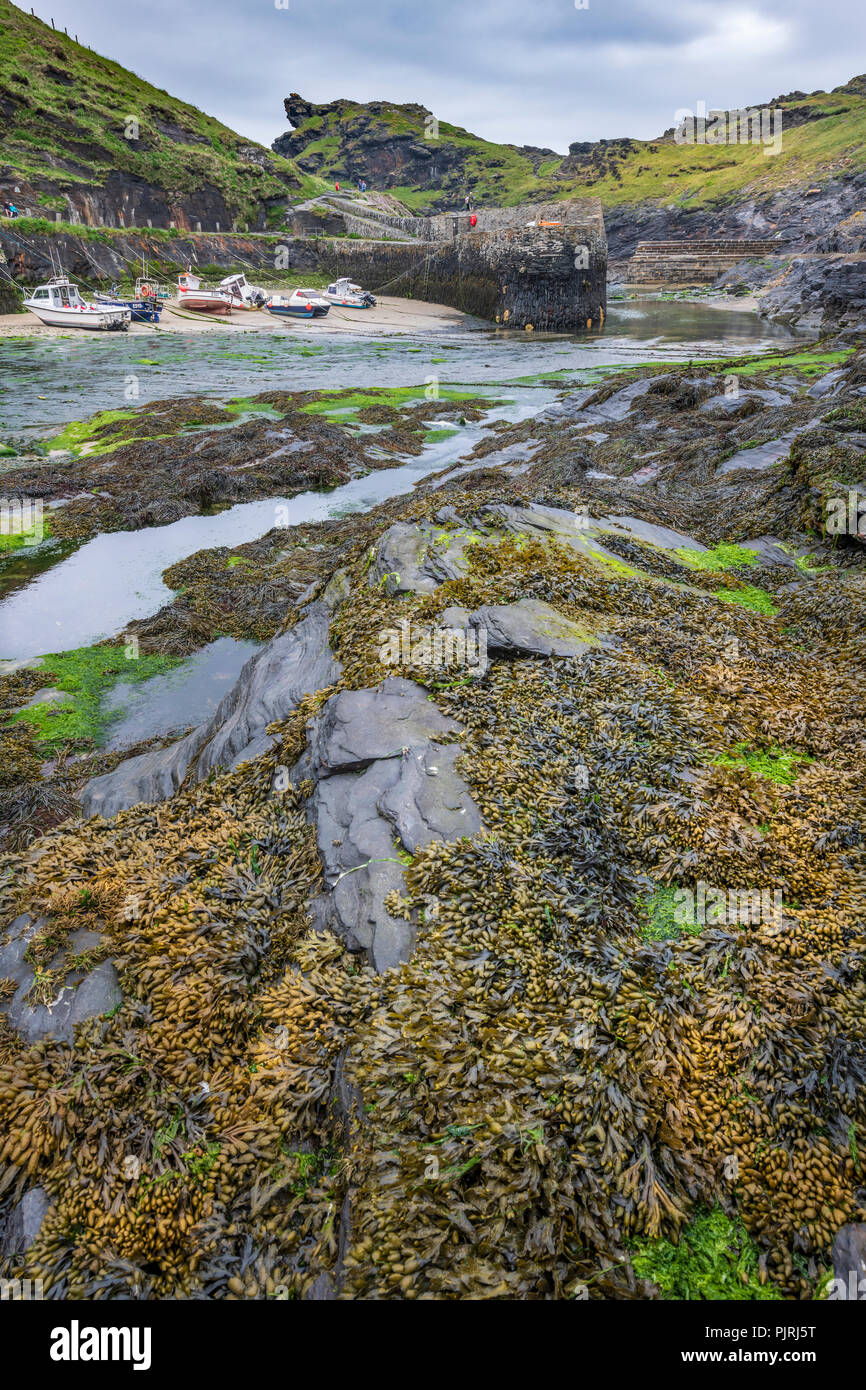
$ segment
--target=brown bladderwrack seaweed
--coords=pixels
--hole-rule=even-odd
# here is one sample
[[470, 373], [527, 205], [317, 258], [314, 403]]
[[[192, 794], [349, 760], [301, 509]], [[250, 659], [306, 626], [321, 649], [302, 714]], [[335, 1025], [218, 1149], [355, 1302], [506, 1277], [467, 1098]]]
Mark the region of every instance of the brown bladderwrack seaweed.
[[[383, 515], [419, 521], [447, 503], [480, 535], [465, 573], [426, 595], [393, 596], [369, 582], [368, 532], [341, 555], [353, 586], [331, 627], [346, 689], [382, 679], [379, 631], [400, 621], [434, 622], [448, 606], [506, 605], [527, 597], [550, 605], [598, 640], [581, 658], [493, 659], [486, 674], [457, 685], [422, 668], [411, 674], [462, 728], [459, 768], [484, 819], [482, 834], [405, 853], [405, 890], [390, 909], [414, 913], [419, 933], [412, 959], [380, 976], [334, 937], [308, 931], [306, 906], [322, 885], [305, 784], [287, 788], [283, 777], [305, 748], [305, 723], [330, 692], [308, 698], [281, 728], [282, 743], [259, 760], [153, 805], [49, 833], [27, 853], [6, 859], [5, 911], [46, 916], [51, 947], [78, 921], [81, 888], [121, 975], [124, 999], [116, 1014], [79, 1027], [73, 1045], [2, 1038], [0, 1192], [7, 1203], [38, 1182], [54, 1203], [31, 1250], [6, 1262], [11, 1273], [43, 1278], [49, 1296], [318, 1297], [329, 1284], [343, 1297], [483, 1297], [654, 1296], [628, 1262], [634, 1238], [676, 1235], [700, 1206], [717, 1201], [741, 1216], [761, 1252], [762, 1268], [783, 1297], [810, 1298], [840, 1224], [866, 1218], [861, 1155], [866, 1144], [864, 924], [863, 633], [866, 604], [862, 569], [833, 569], [822, 577], [756, 565], [747, 574], [690, 570], [648, 543], [619, 544], [620, 563], [594, 561], [567, 546], [500, 534], [484, 504], [529, 499], [525, 480], [498, 481], [393, 503]], [[652, 889], [696, 890], [700, 884], [780, 895], [771, 917], [688, 923], [658, 940], [643, 930]]]

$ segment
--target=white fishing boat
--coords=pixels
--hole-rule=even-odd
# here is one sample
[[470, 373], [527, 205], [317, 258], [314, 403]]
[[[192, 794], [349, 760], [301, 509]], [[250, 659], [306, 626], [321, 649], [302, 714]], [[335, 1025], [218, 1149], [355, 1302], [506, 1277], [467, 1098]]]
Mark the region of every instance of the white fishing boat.
[[132, 312], [127, 305], [116, 303], [96, 303], [82, 299], [78, 287], [64, 275], [58, 274], [37, 288], [29, 298], [25, 298], [24, 305], [45, 324], [51, 326], [125, 331], [129, 326]]
[[178, 301], [181, 308], [185, 308], [198, 312], [206, 312], [229, 315], [233, 306], [229, 294], [221, 288], [212, 289], [202, 287], [202, 281], [189, 270], [178, 277]]
[[323, 297], [331, 304], [338, 307], [365, 309], [376, 306], [376, 298], [369, 292], [365, 291], [347, 277], [341, 277], [329, 285], [322, 293]]
[[229, 294], [232, 307], [243, 309], [256, 309], [264, 306], [268, 298], [266, 291], [260, 287], [248, 283], [245, 274], [241, 272], [224, 278], [220, 283], [220, 288]]

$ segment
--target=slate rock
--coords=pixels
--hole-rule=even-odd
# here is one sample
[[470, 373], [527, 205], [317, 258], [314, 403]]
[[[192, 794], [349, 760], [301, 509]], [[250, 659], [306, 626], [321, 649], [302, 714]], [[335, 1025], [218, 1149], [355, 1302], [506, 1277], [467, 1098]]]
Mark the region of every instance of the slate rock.
[[52, 1203], [43, 1187], [34, 1187], [29, 1190], [14, 1207], [8, 1217], [6, 1223], [2, 1249], [4, 1254], [9, 1257], [22, 1254], [27, 1251], [39, 1234], [43, 1223]]
[[368, 584], [392, 595], [407, 593], [432, 593], [440, 583], [460, 577], [468, 568], [467, 548], [473, 542], [469, 533], [461, 529], [449, 531], [425, 522], [417, 524], [397, 522], [387, 529], [378, 541], [368, 575]]
[[311, 722], [311, 737], [309, 745], [309, 774], [315, 779], [354, 769], [359, 769], [378, 759], [400, 757], [403, 749], [455, 731], [456, 725], [442, 714], [423, 688], [413, 682], [400, 677], [388, 677], [377, 688], [339, 692], [328, 700], [317, 718]]
[[65, 984], [60, 988], [57, 998], [48, 1005], [28, 1003], [27, 996], [33, 981], [32, 971], [22, 981], [5, 1011], [8, 1023], [18, 1032], [25, 1042], [31, 1044], [44, 1039], [72, 1041], [74, 1026], [88, 1019], [106, 1014], [123, 1001], [117, 970], [111, 961], [100, 962], [79, 984]]
[[850, 1223], [838, 1229], [832, 1247], [831, 1256], [835, 1278], [842, 1281], [847, 1297], [856, 1278], [859, 1298], [866, 1297], [866, 1287], [861, 1293], [859, 1287], [862, 1280], [866, 1285], [866, 1223]]
[[524, 599], [513, 604], [496, 606], [484, 605], [472, 614], [472, 624], [486, 631], [488, 650], [520, 655], [558, 656], [577, 657], [597, 645], [577, 624], [562, 615], [549, 605], [539, 600]]
[[477, 833], [482, 827], [481, 818], [467, 785], [456, 769], [455, 763], [463, 750], [457, 745], [428, 746], [422, 749], [413, 748], [400, 760], [398, 776], [378, 799], [379, 810], [394, 825], [405, 849], [413, 853], [435, 840], [446, 842]]

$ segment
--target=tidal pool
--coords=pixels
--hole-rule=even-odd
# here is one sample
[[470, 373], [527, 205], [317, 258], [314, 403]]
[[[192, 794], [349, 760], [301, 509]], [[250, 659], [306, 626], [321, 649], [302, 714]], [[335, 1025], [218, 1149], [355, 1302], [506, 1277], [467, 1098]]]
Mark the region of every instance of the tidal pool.
[[[304, 492], [290, 499], [277, 497], [239, 504], [217, 514], [189, 516], [166, 526], [98, 535], [48, 570], [43, 569], [27, 582], [24, 556], [16, 559], [16, 575], [23, 586], [8, 595], [0, 608], [0, 658], [15, 660], [85, 646], [122, 632], [127, 622], [153, 614], [174, 597], [160, 576], [167, 567], [201, 549], [242, 544], [262, 536], [276, 525], [290, 526], [366, 510], [382, 501], [410, 491], [418, 479], [464, 457], [483, 436], [483, 423], [499, 419], [520, 421], [534, 414], [556, 397], [552, 388], [521, 390], [519, 399], [492, 406], [482, 421], [462, 425], [455, 434], [432, 443], [401, 467], [375, 471], [327, 492]], [[459, 418], [460, 408], [456, 402], [454, 415]], [[33, 563], [43, 563], [37, 552]]]
[[223, 637], [210, 643], [175, 669], [136, 684], [120, 683], [112, 687], [102, 702], [103, 712], [124, 711], [123, 717], [111, 725], [107, 745], [110, 750], [128, 747], [155, 737], [182, 732], [207, 720], [234, 684], [244, 664], [258, 649], [257, 644]]
[[[612, 300], [604, 333], [575, 337], [473, 328], [419, 339], [350, 337], [316, 329], [284, 335], [249, 332], [229, 339], [212, 334], [154, 334], [152, 339], [114, 335], [0, 340], [0, 438], [40, 437], [100, 410], [189, 395], [251, 396], [276, 387], [290, 390], [410, 386], [437, 381], [511, 399], [490, 409], [485, 419], [525, 420], [551, 402], [564, 384], [592, 381], [598, 368], [654, 361], [677, 362], [777, 349], [798, 340], [754, 314], [698, 301]], [[428, 444], [423, 453], [398, 468], [375, 472], [332, 490], [240, 504], [215, 515], [193, 515], [165, 527], [100, 535], [69, 554], [66, 546], [17, 555], [0, 577], [0, 657], [21, 660], [52, 651], [69, 650], [120, 634], [131, 620], [151, 615], [173, 598], [160, 576], [168, 566], [200, 549], [244, 544], [278, 525], [290, 526], [367, 509], [388, 498], [410, 491], [419, 478], [465, 458], [483, 435], [481, 421]], [[449, 422], [440, 418], [431, 422], [437, 430]], [[129, 398], [130, 382], [139, 394]]]

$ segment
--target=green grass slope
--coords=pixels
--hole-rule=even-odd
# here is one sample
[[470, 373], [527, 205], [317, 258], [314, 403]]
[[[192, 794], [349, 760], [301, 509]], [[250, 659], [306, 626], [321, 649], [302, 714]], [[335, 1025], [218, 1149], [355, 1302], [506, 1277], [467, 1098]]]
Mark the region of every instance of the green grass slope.
[[761, 144], [677, 145], [670, 132], [656, 140], [613, 140], [575, 145], [568, 155], [488, 141], [441, 120], [434, 140], [430, 138], [430, 113], [420, 106], [340, 101], [317, 107], [294, 96], [285, 103], [297, 128], [275, 142], [275, 147], [290, 155], [303, 170], [329, 180], [367, 177], [375, 187], [386, 188], [418, 213], [451, 207], [468, 187], [478, 202], [508, 205], [529, 201], [599, 195], [606, 207], [649, 200], [692, 208], [720, 204], [811, 184], [866, 169], [866, 77], [859, 77], [832, 92], [796, 93], [757, 104], [782, 107], [781, 152], [769, 155]]
[[[212, 117], [160, 89], [7, 2], [0, 0], [0, 184], [8, 197], [16, 184], [22, 189], [15, 202], [66, 213], [71, 203], [86, 221], [99, 221], [100, 193], [109, 185], [122, 190], [125, 180], [143, 198], [157, 225], [167, 225], [172, 212], [179, 226], [200, 216], [204, 227], [208, 208], [223, 209], [226, 220], [257, 227], [273, 220], [287, 199], [316, 191], [318, 184], [289, 161], [242, 137]], [[139, 121], [139, 139], [124, 137], [129, 115]]]

